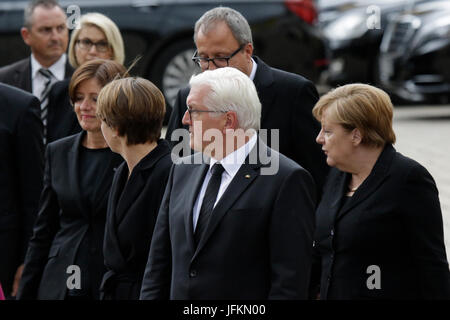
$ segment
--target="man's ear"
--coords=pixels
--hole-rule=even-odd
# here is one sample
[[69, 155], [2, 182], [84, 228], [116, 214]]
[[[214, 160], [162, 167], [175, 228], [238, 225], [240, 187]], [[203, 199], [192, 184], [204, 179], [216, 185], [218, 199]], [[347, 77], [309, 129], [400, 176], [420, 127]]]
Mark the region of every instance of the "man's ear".
[[30, 32], [27, 27], [22, 27], [20, 31], [23, 40], [29, 47], [30, 45], [29, 40], [30, 36]]
[[248, 43], [244, 48], [244, 52], [246, 53], [248, 57], [252, 57], [253, 53], [253, 45], [250, 43]]
[[226, 116], [224, 128], [224, 132], [228, 129], [237, 129], [239, 126], [237, 115], [235, 111], [228, 111], [226, 114]]
[[354, 146], [357, 146], [362, 143], [362, 135], [361, 131], [357, 128], [354, 128], [352, 132], [352, 142]]

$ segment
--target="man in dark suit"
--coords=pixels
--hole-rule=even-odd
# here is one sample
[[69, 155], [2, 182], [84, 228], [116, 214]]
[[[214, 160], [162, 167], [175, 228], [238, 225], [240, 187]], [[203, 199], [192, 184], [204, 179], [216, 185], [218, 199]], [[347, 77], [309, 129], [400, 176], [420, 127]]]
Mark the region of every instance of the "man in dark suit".
[[82, 130], [76, 116], [68, 94], [68, 90], [70, 79], [65, 79], [65, 80], [57, 82], [53, 85], [49, 94], [48, 113], [46, 139], [47, 143], [49, 143], [62, 138], [68, 136], [78, 133]]
[[65, 53], [67, 48], [69, 36], [66, 21], [67, 17], [64, 11], [55, 0], [36, 0], [30, 2], [26, 8], [24, 14], [24, 25], [21, 29], [21, 34], [24, 41], [31, 49], [31, 53], [30, 57], [0, 68], [0, 82], [6, 83], [32, 93], [41, 100], [41, 119], [44, 125], [44, 138], [47, 138], [47, 131], [55, 131], [61, 124], [57, 121], [53, 121], [53, 113], [58, 113], [60, 110], [47, 110], [50, 88], [56, 82], [71, 76], [73, 72]]
[[[313, 83], [301, 76], [272, 68], [257, 57], [253, 56], [253, 47], [251, 30], [247, 21], [240, 13], [230, 8], [220, 7], [207, 12], [196, 22], [194, 36], [197, 49], [194, 59], [199, 65], [203, 71], [210, 70], [226, 66], [235, 67], [250, 77], [255, 83], [262, 106], [261, 129], [279, 129], [278, 141], [272, 141], [270, 132], [267, 141], [268, 145], [295, 161], [310, 172], [320, 192], [328, 170], [323, 153], [315, 142], [315, 138], [320, 130], [319, 124], [312, 116], [311, 110], [318, 99], [318, 94]], [[183, 88], [178, 94], [167, 129], [166, 138], [174, 144], [179, 141], [170, 139], [173, 131], [183, 127], [182, 118], [186, 110], [186, 98], [189, 92], [189, 88]]]
[[190, 80], [191, 90], [187, 100], [189, 108], [183, 118], [183, 123], [189, 126], [191, 148], [200, 152], [182, 159], [173, 166], [157, 220], [141, 292], [141, 299], [304, 299], [307, 295], [311, 262], [315, 201], [314, 182], [309, 173], [293, 161], [266, 146], [257, 136], [256, 132], [260, 127], [261, 107], [254, 84], [245, 74], [234, 68], [222, 68], [217, 70], [203, 72]]
[[39, 103], [38, 99], [22, 90], [0, 83], [0, 216], [0, 282], [7, 296], [14, 295], [18, 283], [14, 283], [15, 278], [20, 279], [22, 265], [32, 231], [35, 216], [37, 212], [39, 197], [42, 188], [43, 166], [42, 133], [42, 125], [39, 118]]

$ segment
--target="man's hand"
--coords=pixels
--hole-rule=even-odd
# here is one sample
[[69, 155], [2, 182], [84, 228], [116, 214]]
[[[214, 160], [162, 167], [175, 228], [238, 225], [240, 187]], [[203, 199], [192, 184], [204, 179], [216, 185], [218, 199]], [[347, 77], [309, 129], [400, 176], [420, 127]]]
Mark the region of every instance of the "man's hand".
[[16, 272], [15, 275], [12, 290], [11, 296], [15, 297], [17, 295], [18, 287], [19, 289], [19, 284], [21, 279], [24, 266], [24, 264], [23, 264], [18, 267]]

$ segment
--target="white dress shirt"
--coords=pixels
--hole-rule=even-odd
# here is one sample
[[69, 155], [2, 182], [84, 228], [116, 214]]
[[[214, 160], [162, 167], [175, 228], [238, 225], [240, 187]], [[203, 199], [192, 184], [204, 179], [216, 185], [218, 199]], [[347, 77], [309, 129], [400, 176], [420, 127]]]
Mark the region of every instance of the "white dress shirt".
[[[250, 152], [255, 146], [257, 141], [257, 134], [253, 134], [249, 141], [238, 149], [228, 155], [220, 161], [225, 170], [222, 174], [221, 184], [219, 190], [214, 206], [217, 204], [221, 197], [224, 193]], [[211, 177], [211, 169], [214, 164], [219, 161], [211, 157], [210, 162], [210, 166], [204, 180], [198, 196], [193, 208], [193, 225], [195, 230], [199, 214], [207, 186]]]
[[255, 59], [251, 58], [252, 60], [252, 69], [251, 73], [249, 77], [253, 82], [254, 80], [254, 78], [256, 73], [257, 67], [257, 63], [253, 60]]
[[[47, 79], [38, 71], [42, 68], [44, 68], [35, 58], [33, 54], [31, 56], [31, 69], [32, 89], [32, 93], [41, 101], [41, 94], [44, 90]], [[65, 68], [67, 59], [66, 54], [63, 54], [58, 61], [57, 61], [51, 66], [46, 69], [50, 70], [57, 80], [63, 80], [65, 76]]]

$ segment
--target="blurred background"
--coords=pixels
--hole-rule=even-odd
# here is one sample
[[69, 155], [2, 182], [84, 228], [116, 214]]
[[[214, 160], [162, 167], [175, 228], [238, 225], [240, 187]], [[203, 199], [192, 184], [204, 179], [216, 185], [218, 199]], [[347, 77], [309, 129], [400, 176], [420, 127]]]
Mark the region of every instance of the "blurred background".
[[[79, 13], [100, 12], [110, 17], [120, 27], [126, 46], [127, 65], [137, 56], [142, 57], [133, 72], [149, 79], [162, 89], [169, 103], [173, 103], [177, 90], [186, 84], [191, 75], [198, 71], [191, 59], [195, 49], [192, 38], [194, 23], [204, 12], [218, 5], [230, 6], [241, 12], [250, 22], [254, 37], [255, 54], [272, 66], [303, 75], [317, 84], [322, 91], [336, 86], [354, 82], [368, 83], [384, 88], [398, 104], [436, 103], [441, 104], [449, 103], [450, 93], [450, 0], [246, 0], [230, 0], [226, 1], [204, 0], [73, 0], [60, 2], [64, 8], [68, 8], [68, 18], [73, 21], [75, 17], [74, 4], [79, 9]], [[0, 67], [28, 56], [29, 50], [21, 39], [19, 31], [23, 21], [23, 9], [28, 1], [0, 0]]]
[[[321, 94], [338, 85], [357, 82], [372, 84], [387, 91], [395, 104], [395, 119], [394, 124], [398, 139], [397, 150], [423, 164], [435, 178], [438, 186], [444, 218], [447, 255], [450, 251], [450, 134], [450, 0], [252, 0], [221, 1], [205, 0], [73, 0], [59, 2], [67, 11], [69, 19], [75, 19], [77, 13], [100, 12], [110, 17], [119, 27], [124, 37], [127, 66], [137, 57], [142, 57], [131, 73], [150, 79], [163, 91], [169, 105], [173, 103], [178, 90], [186, 85], [191, 75], [199, 71], [191, 59], [194, 52], [193, 29], [195, 21], [206, 11], [219, 5], [230, 6], [241, 12], [252, 26], [255, 54], [271, 66], [303, 75], [313, 81]], [[30, 52], [22, 40], [19, 32], [23, 22], [23, 10], [28, 1], [12, 1], [0, 0], [0, 67], [29, 56]]]

